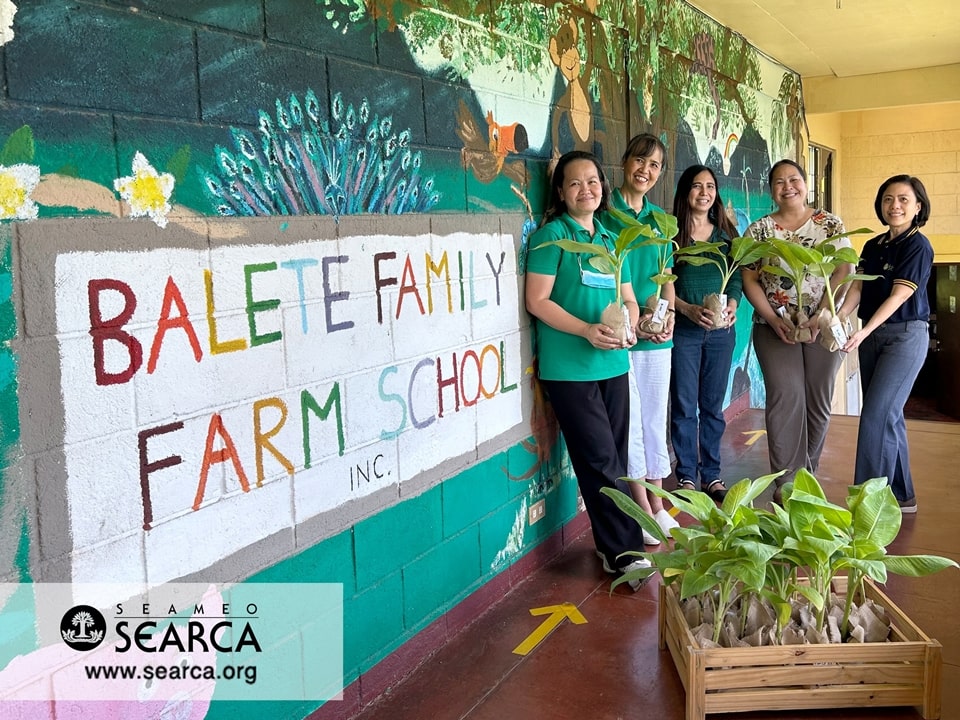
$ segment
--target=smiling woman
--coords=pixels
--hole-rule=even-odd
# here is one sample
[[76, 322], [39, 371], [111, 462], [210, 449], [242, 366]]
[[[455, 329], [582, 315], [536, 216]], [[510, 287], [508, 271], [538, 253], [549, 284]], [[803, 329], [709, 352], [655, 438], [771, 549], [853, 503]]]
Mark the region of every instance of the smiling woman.
[[[767, 401], [765, 415], [771, 472], [789, 471], [777, 480], [776, 500], [780, 498], [779, 488], [800, 468], [816, 472], [828, 428], [835, 377], [843, 356], [828, 351], [817, 342], [819, 313], [830, 303], [825, 289], [827, 280], [805, 273], [799, 286], [792, 279], [762, 270], [759, 263], [742, 271], [743, 291], [754, 308], [753, 343], [763, 375]], [[822, 210], [808, 207], [805, 170], [793, 160], [780, 160], [769, 170], [768, 181], [777, 210], [750, 225], [745, 233], [760, 242], [784, 241], [812, 248], [845, 231], [841, 219]], [[840, 263], [828, 280], [834, 288], [854, 269], [849, 263]], [[810, 331], [801, 341], [790, 336], [794, 326], [787, 317], [797, 317], [797, 326]], [[850, 240], [844, 237], [834, 242], [836, 247], [850, 247]]]
[[887, 477], [903, 513], [916, 513], [917, 505], [911, 474], [903, 408], [927, 355], [930, 308], [927, 291], [934, 255], [931, 243], [920, 231], [930, 216], [930, 202], [923, 183], [916, 177], [898, 175], [888, 179], [879, 188], [875, 202], [876, 216], [889, 228], [887, 232], [868, 241], [864, 248], [861, 263], [864, 272], [876, 273], [880, 278], [870, 282], [855, 281], [840, 311], [843, 317], [859, 304], [858, 315], [865, 325], [850, 337], [843, 349], [848, 352], [858, 348], [864, 399], [859, 428], [854, 482], [859, 485], [875, 477]]
[[[579, 243], [612, 248], [617, 237], [597, 220], [595, 213], [608, 207], [609, 189], [599, 160], [589, 153], [576, 151], [561, 156], [554, 171], [545, 223], [530, 239], [525, 291], [526, 307], [535, 320], [538, 377], [549, 396], [562, 432], [590, 520], [596, 548], [605, 569], [614, 574], [650, 564], [622, 554], [644, 548], [640, 527], [624, 518], [611, 499], [600, 493], [603, 488], [626, 490], [629, 407], [627, 346], [634, 341], [620, 339], [612, 328], [599, 321], [602, 312], [616, 293], [615, 279], [591, 271], [578, 252], [568, 252], [556, 241], [573, 239]], [[627, 268], [619, 289], [633, 326], [637, 322], [639, 311]]]

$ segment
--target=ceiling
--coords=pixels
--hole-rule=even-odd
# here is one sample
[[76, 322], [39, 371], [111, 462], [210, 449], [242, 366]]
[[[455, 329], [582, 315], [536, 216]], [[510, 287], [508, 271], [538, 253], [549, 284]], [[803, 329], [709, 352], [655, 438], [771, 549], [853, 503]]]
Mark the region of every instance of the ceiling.
[[754, 46], [803, 77], [833, 76], [837, 78], [960, 64], [960, 3], [955, 0], [686, 0], [721, 24], [741, 34]]

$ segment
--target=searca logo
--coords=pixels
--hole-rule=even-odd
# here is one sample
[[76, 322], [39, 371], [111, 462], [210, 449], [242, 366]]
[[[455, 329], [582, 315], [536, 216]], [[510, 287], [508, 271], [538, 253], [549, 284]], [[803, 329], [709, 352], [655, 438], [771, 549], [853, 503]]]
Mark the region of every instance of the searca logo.
[[90, 605], [78, 605], [73, 607], [64, 614], [60, 623], [60, 633], [64, 643], [75, 650], [85, 651], [92, 650], [99, 646], [104, 639], [107, 625], [104, 617], [100, 611]]
[[[258, 619], [256, 604], [250, 603], [242, 612], [233, 614], [228, 603], [219, 604], [213, 611], [217, 615], [209, 614], [202, 603], [191, 607], [192, 616], [184, 622], [176, 605], [169, 605], [164, 612], [152, 613], [150, 603], [138, 604], [132, 616], [122, 603], [118, 603], [112, 620], [113, 630], [120, 640], [114, 644], [114, 653], [125, 653], [135, 649], [147, 653], [162, 653], [167, 651], [237, 653], [244, 650], [263, 652], [252, 622]], [[108, 626], [107, 620], [99, 610], [89, 605], [77, 605], [69, 609], [62, 617], [60, 625], [61, 639], [72, 649], [85, 652], [97, 648], [104, 640]]]

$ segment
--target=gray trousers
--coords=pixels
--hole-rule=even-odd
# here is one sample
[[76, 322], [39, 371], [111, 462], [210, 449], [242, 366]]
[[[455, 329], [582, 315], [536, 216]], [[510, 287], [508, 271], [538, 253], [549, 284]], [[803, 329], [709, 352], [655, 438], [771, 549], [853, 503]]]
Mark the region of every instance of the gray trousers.
[[816, 342], [791, 345], [785, 344], [767, 324], [755, 323], [753, 329], [753, 343], [763, 376], [766, 393], [765, 419], [771, 472], [789, 471], [777, 481], [778, 486], [790, 480], [797, 469], [804, 468], [815, 474], [820, 459], [830, 419], [832, 398], [836, 374], [843, 358], [839, 352], [829, 352]]

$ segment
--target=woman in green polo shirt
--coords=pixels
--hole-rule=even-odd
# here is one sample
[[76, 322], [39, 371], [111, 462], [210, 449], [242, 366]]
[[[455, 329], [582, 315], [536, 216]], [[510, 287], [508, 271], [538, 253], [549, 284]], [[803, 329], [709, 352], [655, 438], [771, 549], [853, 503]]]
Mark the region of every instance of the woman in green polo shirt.
[[[531, 236], [527, 259], [525, 298], [527, 309], [535, 319], [539, 379], [551, 401], [562, 432], [590, 521], [597, 550], [608, 573], [623, 572], [650, 566], [648, 561], [621, 554], [644, 549], [640, 526], [599, 490], [607, 486], [629, 493], [628, 484], [619, 478], [626, 476], [629, 428], [628, 343], [620, 340], [612, 328], [598, 322], [604, 308], [617, 296], [614, 276], [597, 273], [582, 254], [567, 252], [550, 241], [566, 239], [612, 247], [616, 237], [599, 223], [594, 214], [608, 206], [609, 188], [599, 161], [589, 153], [575, 151], [561, 156], [553, 173], [549, 203], [542, 227]], [[639, 319], [639, 311], [628, 272], [621, 279], [621, 292], [633, 328]]]
[[[628, 475], [659, 486], [671, 472], [669, 453], [667, 445], [667, 426], [675, 297], [673, 283], [665, 283], [660, 296], [667, 304], [667, 326], [661, 334], [638, 333], [638, 342], [631, 347], [629, 383], [630, 395], [630, 431]], [[647, 199], [647, 193], [656, 184], [664, 165], [666, 147], [657, 137], [649, 133], [641, 133], [630, 139], [622, 157], [624, 179], [622, 186], [613, 192], [610, 203], [612, 207], [650, 226], [662, 236], [662, 229], [658, 227], [653, 212], [663, 210]], [[664, 249], [653, 244], [634, 249], [625, 259], [632, 275], [632, 284], [639, 302], [644, 305], [656, 292], [657, 287], [652, 278], [660, 273], [660, 254]], [[635, 483], [630, 483], [634, 500], [652, 517], [666, 534], [679, 524], [664, 507], [662, 499]], [[603, 213], [600, 220], [616, 234], [624, 227], [611, 215]], [[644, 532], [647, 544], [658, 544], [658, 539]], [[672, 260], [668, 259], [666, 273], [671, 273]]]

